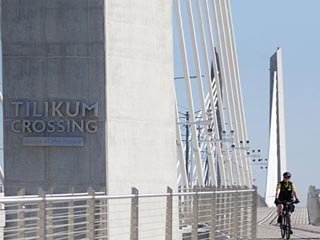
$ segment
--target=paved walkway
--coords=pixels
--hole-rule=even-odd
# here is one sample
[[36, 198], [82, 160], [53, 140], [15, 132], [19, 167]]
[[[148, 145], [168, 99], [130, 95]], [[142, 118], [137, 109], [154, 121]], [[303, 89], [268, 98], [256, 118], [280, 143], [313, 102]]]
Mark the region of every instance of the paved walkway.
[[[258, 208], [258, 224], [257, 239], [281, 239], [279, 226], [276, 222], [277, 218], [276, 209], [274, 208]], [[318, 227], [308, 224], [308, 213], [306, 208], [297, 208], [292, 216], [292, 225], [294, 234], [292, 235], [291, 239], [320, 239], [320, 226]]]

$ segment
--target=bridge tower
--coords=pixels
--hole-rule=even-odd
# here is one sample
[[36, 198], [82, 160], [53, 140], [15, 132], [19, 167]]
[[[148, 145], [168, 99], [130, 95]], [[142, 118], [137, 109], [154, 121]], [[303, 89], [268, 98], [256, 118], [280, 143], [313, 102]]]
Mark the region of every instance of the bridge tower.
[[133, 185], [143, 193], [161, 191], [167, 187], [176, 185], [175, 163], [176, 159], [175, 129], [174, 84], [167, 79], [173, 79], [173, 61], [171, 20], [172, 10], [172, 0], [141, 1], [121, 0], [65, 0], [51, 1], [35, 0], [31, 1], [1, 0], [1, 27], [3, 66], [4, 152], [5, 195], [14, 195], [23, 187], [27, 194], [37, 194], [39, 188], [56, 193], [81, 192], [87, 191], [88, 187], [111, 194], [127, 193]]
[[283, 83], [282, 60], [282, 55], [281, 48], [278, 48], [274, 54], [270, 59], [270, 125], [270, 129], [269, 156], [267, 177], [267, 181], [265, 197], [266, 202], [269, 207], [274, 205], [275, 190], [277, 182], [281, 181], [282, 173], [286, 171], [286, 154], [285, 133], [284, 110]]

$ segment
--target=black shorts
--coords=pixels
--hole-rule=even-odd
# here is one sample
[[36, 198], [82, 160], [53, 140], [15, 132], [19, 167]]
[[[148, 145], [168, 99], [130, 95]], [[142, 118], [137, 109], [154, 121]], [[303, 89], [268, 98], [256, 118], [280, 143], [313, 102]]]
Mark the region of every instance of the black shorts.
[[287, 207], [289, 207], [289, 211], [292, 212], [294, 212], [295, 208], [294, 204], [291, 204]]

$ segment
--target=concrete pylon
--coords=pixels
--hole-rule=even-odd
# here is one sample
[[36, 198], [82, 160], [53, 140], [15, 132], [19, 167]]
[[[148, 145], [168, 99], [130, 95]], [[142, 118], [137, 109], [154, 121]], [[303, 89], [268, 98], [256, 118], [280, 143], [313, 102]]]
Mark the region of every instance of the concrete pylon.
[[286, 153], [285, 134], [284, 111], [283, 83], [282, 64], [282, 55], [281, 50], [282, 49], [278, 48], [274, 55], [270, 59], [270, 129], [269, 156], [267, 177], [267, 181], [265, 197], [266, 202], [269, 207], [274, 206], [274, 200], [276, 188], [276, 184], [280, 181], [282, 177], [282, 173], [286, 171]]
[[84, 192], [90, 187], [96, 190], [105, 189], [108, 194], [126, 194], [134, 186], [144, 193], [159, 192], [176, 185], [176, 166], [175, 105], [173, 75], [172, 24], [172, 0], [145, 1], [133, 0], [64, 0], [52, 1], [34, 0], [30, 1], [8, 0], [1, 0], [1, 26], [3, 66], [4, 147], [5, 195], [15, 195], [20, 188], [26, 188], [26, 194], [37, 194], [39, 186], [46, 191], [53, 188], [54, 193], [66, 193], [73, 187], [75, 192]]

